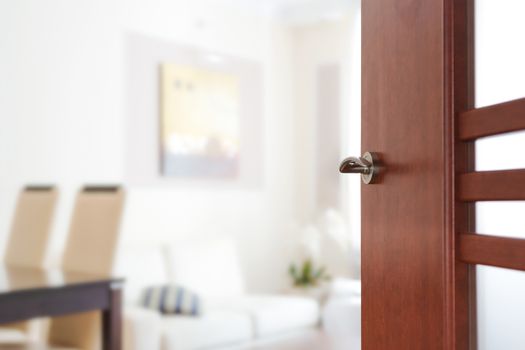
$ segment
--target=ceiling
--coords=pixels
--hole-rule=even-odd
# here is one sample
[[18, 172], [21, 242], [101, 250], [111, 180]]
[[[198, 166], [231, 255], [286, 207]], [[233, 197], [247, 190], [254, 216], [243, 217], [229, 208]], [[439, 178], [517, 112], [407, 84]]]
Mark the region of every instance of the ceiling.
[[294, 23], [299, 22], [306, 22], [324, 19], [335, 19], [338, 14], [342, 14], [350, 8], [351, 3], [359, 0], [215, 0], [214, 4], [233, 7], [238, 10], [247, 12], [253, 15], [268, 17], [277, 20]]

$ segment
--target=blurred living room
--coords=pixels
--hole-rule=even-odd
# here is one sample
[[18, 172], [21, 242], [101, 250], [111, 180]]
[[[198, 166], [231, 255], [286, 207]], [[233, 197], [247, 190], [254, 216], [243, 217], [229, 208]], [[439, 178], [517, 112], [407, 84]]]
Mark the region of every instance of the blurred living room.
[[[0, 130], [0, 242], [4, 263], [0, 275], [1, 293], [52, 289], [64, 294], [41, 302], [51, 316], [1, 325], [0, 348], [47, 344], [59, 348], [85, 349], [114, 348], [106, 333], [121, 325], [123, 350], [360, 348], [360, 248], [359, 179], [339, 175], [339, 161], [351, 150], [360, 150], [360, 117], [360, 91], [360, 1], [348, 0], [104, 0], [82, 1], [56, 0], [1, 1], [0, 6], [0, 112], [2, 123]], [[6, 316], [32, 311], [23, 297], [0, 313]], [[98, 293], [106, 288], [116, 295], [122, 290], [121, 300], [90, 297], [83, 299], [72, 292]], [[102, 309], [110, 305], [116, 309], [105, 312], [83, 310]]]

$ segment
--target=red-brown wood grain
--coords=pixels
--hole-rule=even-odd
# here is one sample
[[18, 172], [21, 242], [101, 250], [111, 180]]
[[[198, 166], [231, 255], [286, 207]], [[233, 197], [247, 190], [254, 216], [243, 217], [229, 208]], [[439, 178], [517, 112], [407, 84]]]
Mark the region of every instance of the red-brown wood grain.
[[459, 177], [458, 190], [459, 198], [463, 201], [487, 201], [510, 200], [525, 200], [525, 169], [518, 169], [516, 170], [506, 170], [492, 171], [474, 172], [463, 174]]
[[525, 129], [525, 98], [476, 109], [472, 109], [465, 112], [461, 113], [460, 118], [459, 137], [463, 140], [472, 140], [477, 138]]
[[[456, 250], [459, 232], [470, 232], [475, 231], [475, 204], [458, 200], [456, 183], [458, 174], [473, 171], [475, 167], [475, 146], [473, 142], [463, 142], [457, 137], [459, 126], [459, 115], [461, 111], [473, 108], [475, 99], [474, 44], [474, 0], [461, 0], [446, 3], [446, 12], [445, 17], [453, 24], [446, 26], [445, 39], [453, 48], [446, 56], [448, 60], [445, 67], [446, 77], [445, 93], [449, 95], [447, 100], [452, 100], [454, 104], [446, 103], [452, 111], [454, 118], [446, 118], [446, 121], [453, 119], [453, 131], [446, 131], [446, 137], [452, 138], [454, 160], [451, 172], [446, 177], [446, 187], [450, 195], [445, 201], [445, 215], [447, 227], [445, 237], [446, 250], [445, 265], [446, 290], [445, 299], [445, 349], [476, 349], [477, 345], [476, 280], [476, 268], [456, 259]], [[450, 146], [445, 149], [450, 150]]]
[[472, 107], [471, 40], [471, 1], [467, 0], [367, 0], [362, 2], [362, 151], [374, 151], [380, 154], [386, 170], [381, 184], [362, 186], [362, 349], [467, 349], [469, 345], [469, 289], [469, 267], [455, 259], [456, 229], [470, 227], [469, 204], [456, 202], [455, 173], [472, 171], [471, 145], [456, 142], [455, 118], [458, 112]]
[[525, 271], [525, 240], [521, 239], [475, 234], [460, 234], [458, 255], [461, 260], [470, 264], [480, 264], [519, 270]]

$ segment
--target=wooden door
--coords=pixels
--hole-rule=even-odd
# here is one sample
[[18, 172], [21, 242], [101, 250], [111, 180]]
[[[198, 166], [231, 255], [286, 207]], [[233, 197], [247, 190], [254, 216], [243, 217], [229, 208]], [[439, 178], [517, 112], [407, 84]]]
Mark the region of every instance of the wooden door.
[[474, 55], [473, 44], [474, 0], [367, 0], [362, 2], [362, 150], [377, 152], [385, 168], [378, 184], [362, 186], [362, 349], [476, 349], [475, 265], [485, 265], [525, 271], [525, 240], [485, 234], [476, 233], [474, 203], [480, 201], [525, 200], [525, 169], [489, 171], [474, 171], [475, 139], [525, 129], [525, 98], [481, 108], [473, 107]]
[[364, 0], [362, 4], [362, 151], [377, 152], [384, 166], [383, 176], [378, 184], [362, 185], [362, 349], [467, 349], [472, 346], [469, 316], [470, 281], [474, 278], [471, 267], [455, 257], [459, 232], [471, 232], [473, 212], [470, 202], [456, 200], [456, 175], [472, 170], [471, 146], [455, 137], [458, 112], [472, 108], [472, 19], [472, 0]]

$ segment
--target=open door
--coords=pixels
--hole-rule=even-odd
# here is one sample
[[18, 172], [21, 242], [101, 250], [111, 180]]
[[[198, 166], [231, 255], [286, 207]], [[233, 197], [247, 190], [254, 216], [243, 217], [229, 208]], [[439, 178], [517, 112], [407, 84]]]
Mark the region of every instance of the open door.
[[367, 0], [362, 2], [362, 151], [374, 152], [378, 158], [374, 165], [379, 174], [371, 184], [362, 184], [362, 349], [468, 349], [471, 344], [469, 318], [469, 282], [472, 278], [469, 266], [455, 258], [458, 232], [469, 232], [472, 228], [471, 204], [455, 200], [457, 174], [471, 170], [470, 145], [456, 139], [456, 113], [472, 107], [471, 41], [471, 1], [465, 0]]
[[[502, 233], [491, 235], [476, 233], [474, 203], [481, 201], [525, 200], [525, 169], [477, 171], [474, 166], [475, 140], [486, 137], [525, 129], [525, 100], [521, 99], [474, 109], [474, 49], [474, 0], [367, 0], [362, 3], [362, 151], [372, 152], [377, 157], [372, 164], [367, 157], [347, 159], [342, 172], [363, 172], [362, 206], [362, 349], [476, 349], [476, 265], [494, 266], [514, 270], [525, 270], [525, 239], [503, 237]], [[373, 181], [366, 181], [372, 172], [378, 172]]]

